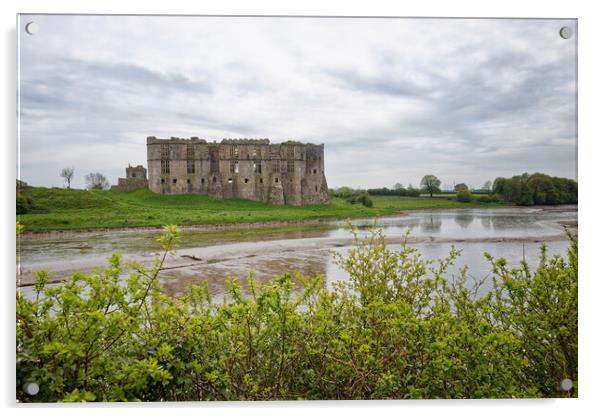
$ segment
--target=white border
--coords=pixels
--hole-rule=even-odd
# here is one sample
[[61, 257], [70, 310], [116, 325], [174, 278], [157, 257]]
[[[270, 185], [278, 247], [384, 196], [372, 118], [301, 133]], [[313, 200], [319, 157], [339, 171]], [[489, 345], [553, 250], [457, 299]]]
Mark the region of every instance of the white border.
[[285, 1], [271, 0], [207, 2], [176, 0], [150, 2], [93, 0], [85, 1], [4, 0], [0, 3], [4, 53], [1, 60], [3, 98], [1, 102], [2, 111], [4, 172], [2, 231], [3, 297], [2, 332], [2, 370], [0, 390], [3, 405], [11, 413], [75, 414], [84, 411], [98, 415], [131, 413], [140, 409], [138, 405], [120, 405], [109, 409], [105, 406], [14, 407], [14, 228], [14, 186], [16, 174], [16, 129], [15, 124], [16, 98], [16, 34], [15, 29], [16, 13], [68, 13], [280, 15], [411, 16], [475, 17], [520, 17], [579, 18], [579, 185], [581, 191], [579, 209], [580, 269], [579, 351], [580, 355], [579, 400], [434, 401], [383, 402], [215, 403], [191, 407], [186, 404], [162, 404], [144, 405], [144, 413], [159, 414], [172, 407], [178, 413], [228, 414], [234, 412], [249, 414], [273, 415], [341, 412], [357, 415], [373, 411], [389, 414], [404, 412], [431, 414], [491, 415], [530, 412], [553, 414], [589, 414], [601, 408], [600, 324], [599, 298], [602, 293], [602, 273], [595, 269], [598, 254], [596, 241], [600, 238], [600, 222], [596, 215], [600, 212], [599, 172], [601, 131], [600, 88], [601, 61], [602, 17], [595, 9], [596, 2], [558, 1], [527, 2], [523, 0], [487, 1], [460, 0], [448, 1], [417, 1], [303, 0]]

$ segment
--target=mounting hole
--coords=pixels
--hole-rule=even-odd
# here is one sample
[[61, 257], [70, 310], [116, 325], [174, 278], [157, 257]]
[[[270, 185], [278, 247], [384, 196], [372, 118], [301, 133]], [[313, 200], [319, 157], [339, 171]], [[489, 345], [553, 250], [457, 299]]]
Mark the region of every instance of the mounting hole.
[[38, 384], [34, 382], [30, 382], [25, 385], [25, 390], [27, 394], [33, 396], [39, 393], [39, 386]]
[[563, 379], [560, 383], [560, 386], [563, 391], [570, 391], [573, 387], [573, 383], [571, 379], [565, 378], [567, 379]]
[[565, 26], [561, 28], [559, 32], [560, 36], [564, 39], [568, 39], [572, 37], [573, 33], [573, 31], [571, 27]]
[[33, 22], [28, 22], [25, 27], [25, 31], [30, 35], [34, 35], [38, 33], [39, 31], [39, 26], [37, 23]]

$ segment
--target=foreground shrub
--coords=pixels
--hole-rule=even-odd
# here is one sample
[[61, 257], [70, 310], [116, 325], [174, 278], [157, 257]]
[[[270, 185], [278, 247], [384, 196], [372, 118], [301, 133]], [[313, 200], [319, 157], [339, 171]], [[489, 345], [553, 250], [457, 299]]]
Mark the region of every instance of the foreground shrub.
[[[504, 260], [490, 258], [496, 278], [492, 290], [477, 298], [477, 286], [469, 286], [466, 269], [451, 279], [449, 269], [461, 252], [452, 248], [448, 257], [435, 262], [423, 260], [418, 252], [404, 244], [397, 252], [389, 249], [380, 230], [361, 238], [356, 235], [356, 243], [346, 256], [335, 259], [351, 278], [326, 287], [324, 276], [309, 277], [284, 273], [269, 284], [260, 285], [249, 275], [250, 297], [243, 296], [240, 283], [231, 279], [229, 301], [213, 301], [207, 286], [193, 286], [185, 297], [176, 300], [163, 294], [157, 281], [166, 253], [174, 248], [178, 238], [177, 227], [169, 227], [161, 239], [164, 255], [150, 268], [130, 263], [131, 274], [125, 279], [120, 255], [112, 255], [107, 268], [91, 274], [77, 273], [59, 286], [47, 287], [48, 273], [38, 272], [31, 300], [17, 292], [17, 398], [21, 401], [91, 401], [365, 399], [536, 397], [575, 396], [576, 389], [563, 393], [557, 388], [561, 379], [570, 377], [577, 386], [577, 244], [574, 238], [566, 259], [546, 257], [544, 248], [539, 266], [533, 272], [525, 262], [520, 269], [508, 269]], [[41, 387], [37, 395], [28, 395], [23, 388], [33, 382]]]

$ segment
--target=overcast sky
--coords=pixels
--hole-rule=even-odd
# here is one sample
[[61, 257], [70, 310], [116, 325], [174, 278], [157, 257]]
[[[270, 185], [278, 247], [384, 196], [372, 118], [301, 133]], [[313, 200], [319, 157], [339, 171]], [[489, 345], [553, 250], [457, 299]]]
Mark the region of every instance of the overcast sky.
[[[269, 138], [273, 143], [290, 139], [325, 144], [325, 170], [329, 186], [378, 187], [397, 183], [418, 185], [424, 174], [436, 174], [446, 186], [464, 181], [475, 188], [496, 177], [537, 171], [576, 179], [576, 35], [566, 41], [558, 35], [561, 26], [577, 27], [574, 20], [485, 20], [166, 17], [65, 16], [21, 16], [20, 25], [20, 178], [35, 186], [64, 186], [58, 172], [65, 166], [75, 166], [74, 187], [84, 187], [83, 175], [97, 171], [106, 174], [112, 183], [125, 174], [127, 163], [146, 165], [146, 137], [195, 136], [218, 141], [226, 137]], [[39, 32], [31, 37], [23, 31], [29, 21], [39, 23]]]

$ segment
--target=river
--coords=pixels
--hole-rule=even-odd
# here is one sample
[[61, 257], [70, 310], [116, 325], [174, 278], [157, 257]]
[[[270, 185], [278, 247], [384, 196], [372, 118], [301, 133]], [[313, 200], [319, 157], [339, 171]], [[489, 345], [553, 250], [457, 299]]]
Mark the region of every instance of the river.
[[[503, 257], [516, 267], [523, 258], [534, 265], [538, 261], [541, 242], [547, 243], [549, 255], [565, 253], [569, 243], [564, 233], [564, 226], [576, 232], [577, 222], [577, 206], [565, 206], [550, 208], [490, 208], [447, 210], [417, 211], [376, 220], [376, 226], [382, 228], [390, 248], [397, 250], [406, 233], [410, 233], [409, 246], [419, 249], [425, 259], [436, 259], [444, 257], [453, 245], [462, 251], [462, 255], [450, 271], [450, 275], [458, 274], [461, 267], [468, 266], [470, 278], [486, 281], [480, 291], [490, 288], [490, 266], [482, 253], [489, 252], [496, 258]], [[264, 282], [286, 271], [299, 272], [306, 275], [325, 274], [328, 284], [348, 277], [333, 261], [333, 251], [344, 255], [352, 243], [352, 236], [345, 221], [331, 221], [327, 230], [324, 226], [309, 226], [291, 231], [263, 231], [260, 236], [250, 233], [240, 235], [190, 230], [182, 231], [180, 248], [168, 258], [167, 265], [171, 268], [161, 273], [160, 278], [166, 293], [175, 296], [183, 295], [191, 284], [198, 284], [206, 280], [214, 296], [221, 299], [227, 292], [225, 281], [226, 277], [236, 277], [244, 283], [249, 271], [253, 271], [255, 279]], [[158, 253], [158, 245], [155, 240], [160, 231], [110, 232], [94, 235], [72, 233], [64, 236], [52, 235], [43, 236], [27, 235], [20, 239], [18, 246], [23, 283], [31, 282], [33, 271], [46, 267], [56, 279], [78, 270], [88, 270], [106, 263], [106, 256], [115, 251], [123, 252], [125, 260], [136, 260], [148, 264]], [[361, 236], [367, 234], [375, 219], [359, 219], [352, 221]]]

